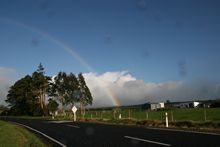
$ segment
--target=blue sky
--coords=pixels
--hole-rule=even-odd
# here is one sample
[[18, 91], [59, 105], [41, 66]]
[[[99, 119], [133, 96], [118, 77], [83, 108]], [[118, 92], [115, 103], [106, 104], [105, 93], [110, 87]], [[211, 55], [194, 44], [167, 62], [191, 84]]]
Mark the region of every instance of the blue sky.
[[[1, 0], [0, 3], [0, 67], [5, 68], [14, 69], [18, 77], [23, 75], [30, 74], [35, 70], [40, 62], [44, 65], [47, 74], [53, 75], [61, 71], [78, 73], [80, 72], [87, 73], [91, 71], [77, 60], [63, 46], [67, 46], [80, 56], [93, 70], [92, 72], [100, 73], [120, 71], [127, 71], [133, 76], [146, 82], [153, 82], [157, 83], [169, 81], [191, 81], [200, 79], [205, 80], [220, 81], [220, 61], [219, 57], [220, 53], [220, 1], [216, 0], [110, 0], [62, 0], [64, 1], [56, 0]], [[56, 42], [63, 44], [59, 46]]]

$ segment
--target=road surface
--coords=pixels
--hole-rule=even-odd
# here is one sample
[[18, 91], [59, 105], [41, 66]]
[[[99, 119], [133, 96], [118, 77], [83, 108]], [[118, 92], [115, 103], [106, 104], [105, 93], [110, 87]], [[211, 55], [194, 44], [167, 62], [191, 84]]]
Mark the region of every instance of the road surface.
[[197, 133], [191, 132], [186, 132], [163, 129], [148, 128], [125, 126], [111, 125], [88, 123], [76, 123], [68, 121], [59, 121], [43, 120], [23, 119], [4, 117], [0, 118], [7, 121], [12, 122], [18, 125], [21, 125], [45, 138], [54, 144], [52, 145], [55, 146], [82, 147], [164, 147], [168, 146], [185, 147], [194, 147], [200, 146], [213, 147], [220, 147], [220, 135], [216, 134]]

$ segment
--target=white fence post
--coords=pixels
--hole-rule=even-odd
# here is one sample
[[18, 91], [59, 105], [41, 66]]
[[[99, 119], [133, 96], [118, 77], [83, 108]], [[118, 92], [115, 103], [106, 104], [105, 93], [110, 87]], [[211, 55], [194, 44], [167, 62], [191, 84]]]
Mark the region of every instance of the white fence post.
[[165, 113], [166, 117], [166, 126], [168, 129], [168, 113], [167, 112]]

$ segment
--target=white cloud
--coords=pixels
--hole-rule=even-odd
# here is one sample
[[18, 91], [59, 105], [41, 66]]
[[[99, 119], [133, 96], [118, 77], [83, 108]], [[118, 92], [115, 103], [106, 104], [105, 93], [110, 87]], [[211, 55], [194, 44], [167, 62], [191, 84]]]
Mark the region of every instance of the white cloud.
[[8, 68], [6, 68], [0, 67], [0, 105], [2, 105], [6, 104], [5, 102], [6, 96], [8, 92], [9, 88], [12, 84], [14, 79], [13, 80], [12, 76], [15, 72], [15, 70]]
[[115, 105], [109, 93], [113, 93], [118, 98], [122, 105], [127, 105], [144, 103], [149, 102], [156, 102], [169, 100], [172, 101], [183, 101], [196, 99], [213, 98], [220, 96], [220, 84], [214, 82], [208, 81], [194, 81], [189, 83], [181, 81], [171, 81], [159, 83], [146, 82], [142, 80], [137, 79], [126, 71], [120, 71], [116, 72], [107, 72], [102, 74], [92, 73], [92, 72], [84, 74], [85, 79], [88, 86], [89, 87], [94, 98], [93, 105], [95, 107], [108, 106]]

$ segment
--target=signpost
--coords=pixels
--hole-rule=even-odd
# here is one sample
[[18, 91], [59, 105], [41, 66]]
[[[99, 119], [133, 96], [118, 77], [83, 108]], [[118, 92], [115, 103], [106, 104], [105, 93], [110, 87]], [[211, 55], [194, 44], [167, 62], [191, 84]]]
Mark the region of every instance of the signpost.
[[74, 115], [74, 123], [76, 120], [76, 113], [77, 109], [74, 105], [72, 108], [72, 111]]

